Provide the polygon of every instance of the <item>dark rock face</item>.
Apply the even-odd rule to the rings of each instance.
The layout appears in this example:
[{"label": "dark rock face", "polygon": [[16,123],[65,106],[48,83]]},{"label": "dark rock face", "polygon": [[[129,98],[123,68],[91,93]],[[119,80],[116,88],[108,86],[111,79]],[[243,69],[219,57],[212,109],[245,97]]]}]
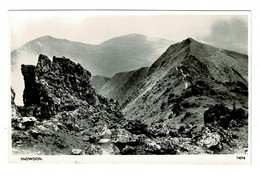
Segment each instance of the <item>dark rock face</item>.
[{"label": "dark rock face", "polygon": [[247,116],[245,112],[242,108],[236,109],[234,104],[233,106],[233,110],[231,110],[223,105],[224,104],[218,104],[214,106],[208,109],[208,110],[204,112],[204,123],[207,124],[216,124],[226,129],[227,128],[231,125],[230,123],[236,124],[238,123],[242,123],[242,120],[247,119]]},{"label": "dark rock face", "polygon": [[24,105],[27,106],[35,104],[39,105],[39,98],[38,85],[35,80],[35,66],[33,65],[26,65],[28,66],[22,65],[21,68],[22,73],[24,76],[25,87],[23,97]]},{"label": "dark rock face", "polygon": [[99,99],[90,83],[91,74],[80,65],[73,62],[66,58],[58,58],[54,57],[53,62],[46,56],[40,54],[36,67],[31,65],[22,65],[22,71],[24,78],[25,84],[24,97],[24,101],[25,107],[33,106],[37,107],[35,110],[34,116],[44,118],[49,118],[59,112],[66,111],[71,111],[76,109],[81,106],[94,106],[99,104]]}]

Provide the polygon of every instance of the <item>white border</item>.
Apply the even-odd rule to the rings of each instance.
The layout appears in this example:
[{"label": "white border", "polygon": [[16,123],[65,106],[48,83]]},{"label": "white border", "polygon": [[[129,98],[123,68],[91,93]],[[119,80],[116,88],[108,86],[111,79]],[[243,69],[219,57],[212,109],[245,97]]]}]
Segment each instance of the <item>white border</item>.
[{"label": "white border", "polygon": [[[11,140],[9,140],[9,162],[13,163],[14,162],[22,163],[27,162],[36,163],[34,162],[45,163],[71,163],[75,162],[80,163],[127,163],[135,164],[133,163],[158,164],[249,164],[251,156],[250,153],[251,149],[250,136],[248,136],[249,142],[249,153],[246,155],[192,155],[174,155],[144,156],[134,156],[136,155],[128,156],[78,156],[40,156],[43,160],[35,161],[22,161],[21,158],[22,156],[12,155],[11,148]],[[116,11],[112,10],[100,11],[89,10],[85,11],[79,11],[85,13],[89,13],[89,15],[152,15],[247,15],[249,23],[248,28],[249,34],[249,51],[251,47],[250,45],[251,41],[251,28],[250,24],[251,18],[251,11],[137,11],[133,10],[129,11]],[[251,56],[250,51],[249,53],[249,60],[248,64],[249,68],[249,81],[251,77]],[[251,109],[251,97],[251,91],[249,91],[249,112]],[[251,117],[251,113],[249,113],[249,133],[251,129],[251,123],[250,121]],[[240,160],[236,158],[241,156],[245,156],[245,160]],[[65,13],[76,12],[77,14],[77,11],[65,11]],[[9,139],[11,139],[11,130],[9,130]],[[49,11],[41,11],[44,13],[48,14]],[[11,129],[11,124],[9,120],[9,129]]]},{"label": "white border", "polygon": [[8,60],[3,59],[8,57],[9,53],[3,51],[8,51],[8,40],[7,36],[8,32],[7,25],[7,10],[14,9],[95,9],[163,9],[186,10],[252,10],[252,93],[252,133],[252,162],[251,166],[224,166],[186,165],[116,165],[112,164],[108,165],[81,165],[83,166],[65,164],[53,165],[46,164],[42,165],[20,165],[8,164],[7,147],[8,138],[7,137],[7,118],[3,119],[8,115],[8,109],[6,103],[9,99],[7,92],[9,91],[9,87],[5,86],[1,86],[1,111],[2,117],[0,120],[0,134],[2,138],[0,153],[1,158],[0,161],[1,173],[12,175],[26,175],[30,174],[43,175],[55,175],[59,174],[68,175],[82,174],[107,175],[166,175],[180,174],[189,175],[210,175],[214,176],[223,175],[257,175],[259,172],[259,158],[260,154],[259,147],[259,128],[260,124],[259,113],[259,104],[260,92],[258,91],[260,86],[259,75],[260,77],[259,60],[260,56],[259,49],[259,33],[260,29],[259,10],[260,12],[258,0],[244,1],[246,0],[228,0],[224,1],[220,0],[208,1],[198,0],[200,1],[189,0],[176,2],[176,1],[169,0],[146,1],[134,0],[127,2],[116,0],[111,1],[101,0],[88,1],[86,0],[74,0],[70,2],[63,0],[63,2],[50,0],[38,1],[8,0],[10,1],[0,1],[1,14],[0,15],[2,28],[0,34],[2,39],[0,56],[3,67],[1,70],[1,82],[8,86],[7,68]]}]

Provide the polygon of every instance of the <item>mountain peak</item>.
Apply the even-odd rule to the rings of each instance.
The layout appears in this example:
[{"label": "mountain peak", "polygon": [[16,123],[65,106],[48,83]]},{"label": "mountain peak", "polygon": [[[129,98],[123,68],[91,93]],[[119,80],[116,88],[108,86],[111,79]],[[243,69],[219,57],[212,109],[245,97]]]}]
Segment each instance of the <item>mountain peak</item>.
[{"label": "mountain peak", "polygon": [[188,44],[192,43],[197,42],[197,41],[190,37],[182,41],[183,44]]},{"label": "mountain peak", "polygon": [[49,35],[45,35],[45,36],[40,37],[35,40],[39,39],[37,40],[48,39],[55,39],[55,38]]}]

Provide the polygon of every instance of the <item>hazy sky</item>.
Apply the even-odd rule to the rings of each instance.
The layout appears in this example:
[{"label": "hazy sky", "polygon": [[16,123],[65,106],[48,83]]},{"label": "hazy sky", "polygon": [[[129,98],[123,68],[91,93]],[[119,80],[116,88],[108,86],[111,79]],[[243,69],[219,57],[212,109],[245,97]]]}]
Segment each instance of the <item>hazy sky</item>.
[{"label": "hazy sky", "polygon": [[146,35],[152,37],[158,37],[177,41],[181,41],[188,37],[191,37],[200,41],[219,47],[238,51],[243,53],[247,53],[248,43],[248,18],[247,13],[219,13],[217,14],[212,12],[207,14],[203,13],[187,12],[122,12],[108,11],[104,12],[98,11],[48,11],[32,11],[28,12],[24,11],[9,11],[10,43],[11,50],[18,48],[29,41],[42,36],[49,35],[60,38],[92,44],[98,44],[108,39],[115,37],[132,33],[137,33]]}]

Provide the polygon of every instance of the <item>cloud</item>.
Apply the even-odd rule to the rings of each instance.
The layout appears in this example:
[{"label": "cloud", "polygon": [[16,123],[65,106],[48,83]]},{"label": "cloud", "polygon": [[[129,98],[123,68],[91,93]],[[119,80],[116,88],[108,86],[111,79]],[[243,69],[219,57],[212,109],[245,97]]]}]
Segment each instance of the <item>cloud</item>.
[{"label": "cloud", "polygon": [[203,41],[217,47],[231,50],[246,54],[248,53],[248,25],[247,18],[235,18],[237,17],[227,20],[218,20],[214,22],[211,26],[209,35],[207,35],[204,39],[203,37]]}]

